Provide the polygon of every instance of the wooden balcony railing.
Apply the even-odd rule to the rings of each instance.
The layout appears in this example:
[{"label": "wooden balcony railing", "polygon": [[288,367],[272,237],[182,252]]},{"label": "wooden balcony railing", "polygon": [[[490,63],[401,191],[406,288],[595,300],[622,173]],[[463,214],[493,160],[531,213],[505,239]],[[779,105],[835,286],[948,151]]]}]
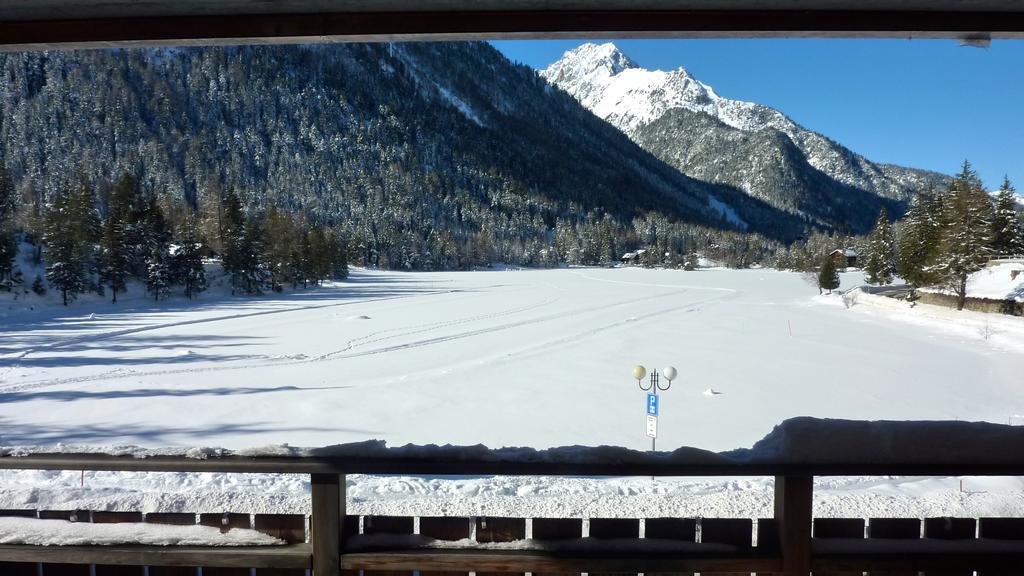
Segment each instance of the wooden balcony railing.
[{"label": "wooden balcony railing", "polygon": [[[1002,457],[994,465],[945,463],[882,464],[781,462],[678,464],[653,458],[626,463],[602,461],[500,461],[488,457],[461,459],[387,455],[371,458],[247,458],[234,456],[203,459],[171,457],[136,458],[95,455],[40,455],[0,458],[0,468],[27,469],[282,473],[311,475],[311,515],[307,523],[302,515],[264,516],[205,514],[91,514],[91,521],[135,521],[221,525],[252,527],[287,540],[287,546],[232,548],[125,546],[0,546],[0,574],[87,574],[91,564],[97,574],[142,574],[145,565],[150,575],[197,575],[196,567],[205,567],[204,576],[223,573],[213,568],[255,568],[257,574],[331,576],[360,573],[526,573],[744,573],[796,575],[883,573],[890,574],[1024,574],[1024,518],[878,518],[812,519],[813,477],[836,475],[1024,475],[1024,460],[1016,464]],[[345,513],[345,473],[412,474],[602,476],[775,476],[774,517],[761,519],[623,518],[559,519],[355,516]],[[47,518],[68,517],[72,512],[34,511],[1,512]],[[109,570],[117,567],[138,566],[138,571]],[[89,521],[90,513],[78,513],[79,521]]]}]

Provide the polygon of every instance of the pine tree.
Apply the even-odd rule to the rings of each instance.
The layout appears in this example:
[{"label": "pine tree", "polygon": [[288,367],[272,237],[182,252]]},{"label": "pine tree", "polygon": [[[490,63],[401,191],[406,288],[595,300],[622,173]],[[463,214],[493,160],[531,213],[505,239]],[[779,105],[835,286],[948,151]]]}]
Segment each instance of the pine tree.
[{"label": "pine tree", "polygon": [[147,261],[147,275],[146,280],[147,290],[153,295],[154,300],[158,301],[166,296],[171,285],[171,275],[168,263],[168,254],[156,246]]},{"label": "pine tree", "polygon": [[[261,294],[266,276],[266,264],[261,261],[263,240],[262,235],[262,227],[257,219],[246,219],[239,234],[232,241],[225,255],[225,268],[230,273],[233,292],[238,291],[249,294]],[[231,268],[227,266],[228,256],[231,255]]]},{"label": "pine tree", "polygon": [[290,216],[278,210],[274,207],[270,207],[264,217],[263,232],[264,241],[262,248],[261,260],[265,263],[268,273],[268,280],[271,290],[278,292],[282,290],[282,285],[294,277],[291,267],[293,263],[292,256],[295,240],[296,228]]},{"label": "pine tree", "polygon": [[19,246],[14,220],[17,209],[13,184],[4,166],[0,164],[0,289],[11,290],[13,286],[16,273],[16,260]]},{"label": "pine tree", "polygon": [[992,233],[993,231],[992,246],[993,252],[998,255],[1024,255],[1024,228],[1017,210],[1017,197],[1014,188],[1007,177],[1004,177],[1004,181],[997,195],[993,217]]},{"label": "pine tree", "polygon": [[235,191],[229,191],[222,200],[221,233],[220,243],[223,247],[222,266],[231,279],[232,294],[239,290],[248,293],[256,292],[258,288],[253,286],[252,281],[256,274],[259,259],[256,250],[258,243],[252,231],[259,229],[252,220],[246,218],[242,211],[240,201]]},{"label": "pine tree", "polygon": [[73,208],[73,196],[69,192],[58,196],[49,207],[46,214],[46,229],[44,239],[47,246],[47,277],[52,286],[61,291],[63,302],[65,306],[87,288],[86,272],[87,250],[76,221],[76,212]]},{"label": "pine tree", "polygon": [[912,199],[910,208],[900,226],[896,257],[897,273],[914,289],[937,282],[935,275],[929,266],[937,255],[941,228],[941,216],[942,200],[940,195],[932,193],[918,195]]},{"label": "pine tree", "polygon": [[126,291],[126,280],[130,272],[132,248],[129,244],[128,229],[130,225],[129,218],[133,201],[134,185],[126,174],[118,182],[115,186],[108,203],[107,216],[104,222],[101,243],[101,261],[100,278],[110,289],[113,304],[117,302],[117,293]]},{"label": "pine tree", "polygon": [[171,260],[171,282],[184,286],[185,294],[189,299],[208,288],[202,256],[203,245],[199,237],[199,227],[194,216],[188,216],[178,229],[176,245]]},{"label": "pine tree", "polygon": [[819,269],[818,278],[818,282],[819,292],[824,289],[830,294],[832,290],[837,289],[840,285],[840,281],[835,261],[830,254],[825,256]]},{"label": "pine tree", "polygon": [[938,252],[933,264],[927,268],[935,273],[940,283],[957,296],[957,309],[962,310],[966,302],[967,292],[967,280],[971,274],[984,268],[991,254],[992,203],[979,178],[969,163],[965,160],[961,173],[954,179],[950,192],[943,198],[942,227]]},{"label": "pine tree", "polygon": [[317,225],[313,225],[308,235],[309,241],[309,268],[308,272],[310,281],[317,285],[323,280],[329,277],[331,269],[331,249],[328,243],[327,236],[322,226]]},{"label": "pine tree", "polygon": [[870,236],[867,251],[867,260],[864,266],[867,282],[871,284],[891,284],[896,270],[895,243],[891,222],[889,222],[887,210],[883,207],[876,222],[876,226]]},{"label": "pine tree", "polygon": [[327,241],[330,253],[329,255],[330,271],[329,278],[336,281],[343,280],[348,277],[348,251],[344,239],[335,230],[329,230],[327,234]]}]

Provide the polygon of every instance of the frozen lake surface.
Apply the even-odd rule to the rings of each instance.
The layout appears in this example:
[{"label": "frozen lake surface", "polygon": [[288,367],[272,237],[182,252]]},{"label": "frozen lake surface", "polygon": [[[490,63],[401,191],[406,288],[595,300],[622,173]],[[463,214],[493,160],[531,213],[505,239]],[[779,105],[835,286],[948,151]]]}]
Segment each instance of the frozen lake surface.
[{"label": "frozen lake surface", "polygon": [[[977,315],[925,317],[864,302],[847,309],[840,296],[822,296],[798,274],[768,270],[581,269],[430,273],[354,271],[351,280],[317,289],[251,299],[206,295],[200,303],[130,301],[126,305],[92,304],[8,309],[0,320],[0,442],[4,446],[55,444],[254,447],[277,444],[309,447],[381,438],[393,446],[409,443],[547,447],[579,444],[649,448],[644,431],[645,397],[629,374],[633,365],[678,367],[680,376],[661,399],[658,448],[668,450],[687,445],[718,451],[750,446],[786,418],[805,415],[846,419],[967,420],[1020,424],[1024,398],[1019,392],[1022,336],[1015,324],[981,325]],[[104,506],[155,506],[177,484],[223,489],[224,478],[154,480],[137,486],[126,476],[95,476],[92,493],[57,473],[7,473],[0,504],[21,502],[31,482],[52,485],[46,498]],[[514,495],[587,493],[586,487],[560,481],[498,489],[486,479],[455,480],[461,487],[412,478],[403,488],[390,479],[364,479],[367,507],[394,497],[429,500],[430,493]],[[754,515],[771,497],[766,480],[662,484],[662,495],[746,491],[748,504],[723,502],[729,513]],[[271,497],[264,507],[285,507],[296,481],[269,477],[251,489]],[[901,482],[850,481],[837,488],[870,486],[874,494],[900,493]],[[582,510],[578,496],[544,510],[566,514]],[[630,488],[635,480],[617,480],[625,496],[646,493],[648,484]],[[958,482],[936,479],[929,494],[954,489]],[[139,494],[116,505],[118,477],[126,495],[136,486]],[[1020,485],[1003,483],[997,487],[1020,500]],[[844,275],[844,290],[861,282],[858,274]],[[923,488],[917,484],[904,492],[916,498]],[[204,505],[194,498],[172,506]]]}]

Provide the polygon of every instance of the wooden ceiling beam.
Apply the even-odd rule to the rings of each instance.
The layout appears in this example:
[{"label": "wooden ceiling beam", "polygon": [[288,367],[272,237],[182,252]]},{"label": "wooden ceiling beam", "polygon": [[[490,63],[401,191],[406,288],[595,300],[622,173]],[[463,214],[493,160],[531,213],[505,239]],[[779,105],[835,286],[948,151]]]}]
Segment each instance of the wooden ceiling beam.
[{"label": "wooden ceiling beam", "polygon": [[277,14],[255,13],[213,14],[65,19],[5,20],[0,9],[0,50],[26,50],[251,44],[553,38],[856,38],[944,38],[975,40],[1024,38],[1024,11],[847,10],[543,10],[332,12]]}]

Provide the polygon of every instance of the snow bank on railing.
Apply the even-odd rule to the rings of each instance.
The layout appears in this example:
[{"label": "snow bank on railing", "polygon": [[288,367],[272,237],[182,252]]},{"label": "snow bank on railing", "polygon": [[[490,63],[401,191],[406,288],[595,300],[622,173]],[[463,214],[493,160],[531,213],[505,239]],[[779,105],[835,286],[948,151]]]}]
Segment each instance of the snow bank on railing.
[{"label": "snow bank on railing", "polygon": [[700,551],[706,553],[736,553],[742,547],[726,544],[690,542],[686,541],[652,538],[639,539],[625,538],[573,538],[561,540],[546,540],[524,539],[507,542],[479,542],[473,539],[464,539],[448,541],[436,539],[421,535],[375,534],[354,536],[346,541],[345,550],[349,552],[382,549],[417,549],[496,550],[511,550],[571,553],[680,553]]},{"label": "snow bank on railing", "polygon": [[733,458],[749,462],[794,463],[923,464],[1017,464],[1024,462],[1024,427],[980,422],[942,421],[856,421],[803,417],[786,420],[748,450],[736,450],[727,454]]},{"label": "snow bank on railing", "polygon": [[197,525],[180,526],[142,523],[122,523],[100,524],[15,517],[0,517],[0,544],[11,545],[71,546],[97,545],[101,546],[120,545],[185,546],[256,546],[281,545],[286,542],[251,529],[235,528],[221,534],[219,528]]},{"label": "snow bank on railing", "polygon": [[751,448],[718,453],[690,447],[682,447],[671,452],[644,452],[613,446],[572,446],[547,449],[521,448],[491,449],[482,445],[465,446],[411,445],[389,448],[382,439],[317,448],[300,448],[283,445],[234,451],[218,448],[149,449],[126,447],[86,447],[65,445],[0,449],[0,455],[14,457],[35,454],[108,454],[127,457],[181,456],[202,459],[224,456],[272,458],[277,457],[364,459],[387,461],[452,461],[577,464],[714,465],[751,463],[964,464],[1021,464],[1024,451],[1024,427],[979,422],[939,421],[857,421],[800,417],[784,421]]}]

